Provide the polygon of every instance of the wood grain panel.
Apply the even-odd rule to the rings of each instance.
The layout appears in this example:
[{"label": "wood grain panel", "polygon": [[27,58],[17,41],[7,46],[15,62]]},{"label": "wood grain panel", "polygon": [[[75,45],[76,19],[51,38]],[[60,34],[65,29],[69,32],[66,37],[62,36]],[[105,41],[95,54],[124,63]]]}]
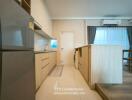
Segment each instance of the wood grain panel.
[{"label": "wood grain panel", "polygon": [[117,45],[90,45],[79,48],[82,55],[79,58],[79,69],[84,78],[88,83],[89,87],[90,86],[92,90],[93,89],[95,88],[95,83],[102,83],[121,84],[122,82],[122,47]]}]

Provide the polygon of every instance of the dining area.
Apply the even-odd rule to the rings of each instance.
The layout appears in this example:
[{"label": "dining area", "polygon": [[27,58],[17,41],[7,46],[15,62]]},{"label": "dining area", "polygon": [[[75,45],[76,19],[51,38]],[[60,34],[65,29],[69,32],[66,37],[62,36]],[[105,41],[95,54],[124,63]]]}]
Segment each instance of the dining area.
[{"label": "dining area", "polygon": [[[123,66],[127,66],[128,70],[128,71],[132,73],[132,50],[123,50],[123,61],[126,61],[128,63]],[[125,57],[125,53],[129,54],[128,55],[128,57]]]}]

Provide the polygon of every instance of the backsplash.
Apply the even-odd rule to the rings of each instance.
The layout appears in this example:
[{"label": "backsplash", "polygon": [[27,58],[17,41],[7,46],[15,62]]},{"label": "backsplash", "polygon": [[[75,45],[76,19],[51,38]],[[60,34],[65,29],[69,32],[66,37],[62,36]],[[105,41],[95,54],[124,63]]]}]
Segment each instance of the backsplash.
[{"label": "backsplash", "polygon": [[46,49],[48,49],[49,45],[49,40],[45,38],[38,34],[35,34],[34,39],[35,40],[34,45],[34,51],[42,51]]}]

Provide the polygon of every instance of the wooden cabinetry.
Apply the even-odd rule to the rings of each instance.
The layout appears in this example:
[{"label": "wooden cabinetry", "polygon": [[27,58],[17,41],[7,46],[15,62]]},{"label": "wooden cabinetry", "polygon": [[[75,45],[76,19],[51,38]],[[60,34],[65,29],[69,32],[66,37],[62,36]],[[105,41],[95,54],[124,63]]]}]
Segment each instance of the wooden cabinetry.
[{"label": "wooden cabinetry", "polygon": [[35,54],[35,65],[36,79],[36,89],[38,89],[42,83],[46,78],[53,68],[55,67],[56,63],[56,52],[49,52],[47,53],[41,53]]},{"label": "wooden cabinetry", "polygon": [[57,61],[56,54],[57,56],[56,52],[50,52],[49,54],[49,58],[50,64],[49,64],[51,71],[53,68],[53,66],[55,66]]},{"label": "wooden cabinetry", "polygon": [[79,70],[86,81],[92,90],[93,89],[95,88],[95,84],[98,83],[116,84],[121,84],[122,82],[122,48],[120,46],[108,45],[89,45],[84,47],[78,48],[79,56]]},{"label": "wooden cabinetry", "polygon": [[89,63],[88,56],[88,47],[82,47],[84,48],[79,48],[79,69],[85,80],[88,82],[88,75],[89,77],[88,72],[88,61]]},{"label": "wooden cabinetry", "polygon": [[29,14],[31,14],[31,0],[14,0],[20,5],[21,5],[24,10]]},{"label": "wooden cabinetry", "polygon": [[31,14],[31,0],[22,0],[21,6],[30,14]]}]

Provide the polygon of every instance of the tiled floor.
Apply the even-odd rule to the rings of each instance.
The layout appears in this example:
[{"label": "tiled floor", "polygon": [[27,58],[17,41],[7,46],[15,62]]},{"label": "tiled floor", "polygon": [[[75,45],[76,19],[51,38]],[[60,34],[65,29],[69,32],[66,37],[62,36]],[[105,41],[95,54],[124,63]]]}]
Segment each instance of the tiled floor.
[{"label": "tiled floor", "polygon": [[68,66],[64,66],[63,70],[62,75],[58,77],[59,76],[54,76],[52,75],[48,76],[48,77],[42,85],[40,89],[38,91],[36,95],[36,100],[102,100],[100,96],[99,97],[98,93],[92,90],[90,90],[90,89],[82,77],[79,71],[74,68],[75,67]]}]

